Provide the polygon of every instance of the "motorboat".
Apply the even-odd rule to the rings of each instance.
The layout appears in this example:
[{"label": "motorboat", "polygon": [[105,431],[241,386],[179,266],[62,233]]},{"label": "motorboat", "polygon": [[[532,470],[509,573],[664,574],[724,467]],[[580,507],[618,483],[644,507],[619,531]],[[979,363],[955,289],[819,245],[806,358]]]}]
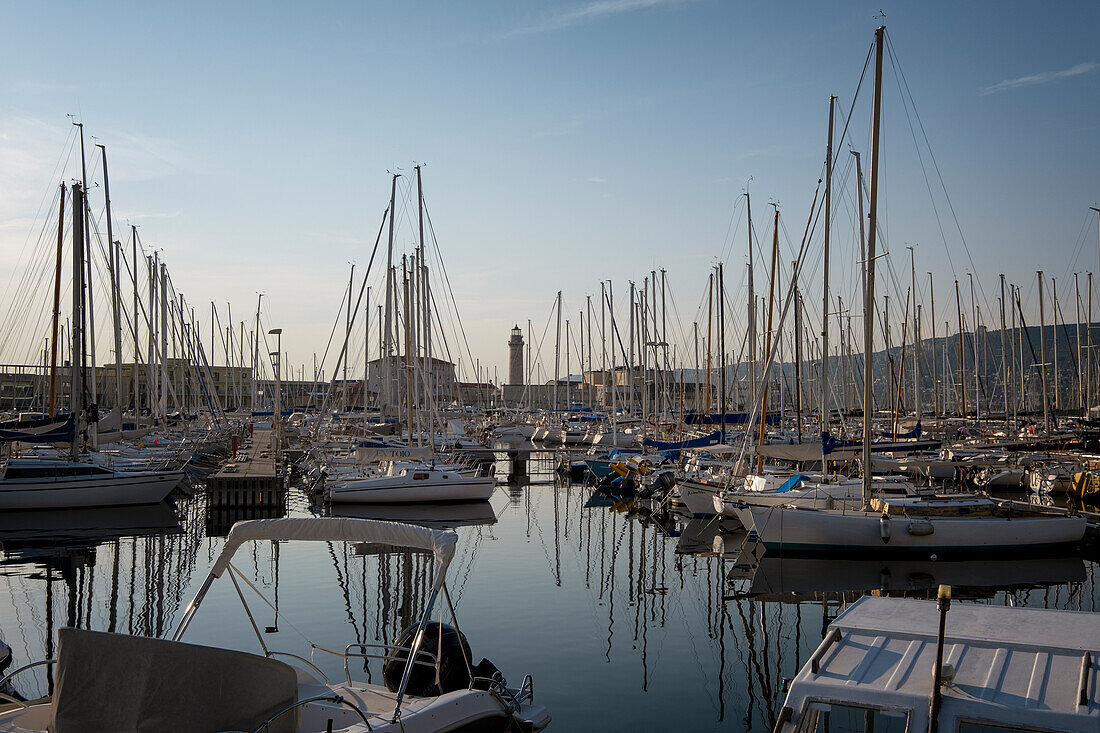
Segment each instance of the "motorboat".
[{"label": "motorboat", "polygon": [[184,478],[184,471],[156,471],[120,470],[96,463],[54,459],[16,457],[9,460],[0,472],[0,509],[48,509],[149,504],[156,504],[164,500]]},{"label": "motorboat", "polygon": [[873,731],[883,733],[934,731],[965,733],[1079,731],[1100,730],[1100,684],[1096,681],[1100,660],[1100,615],[1094,613],[961,603],[952,605],[942,586],[939,602],[864,595],[831,623],[823,640],[792,682],[774,730],[778,733],[813,731]]},{"label": "motorboat", "polygon": [[489,500],[495,489],[495,478],[470,476],[451,469],[426,463],[394,462],[390,463],[387,470],[380,475],[363,477],[343,476],[326,486],[326,494],[329,501],[335,503],[369,503],[452,502]]},{"label": "motorboat", "polygon": [[[28,664],[0,680],[0,687],[28,669],[55,664],[55,681],[50,696],[30,703],[5,694],[0,712],[0,733],[98,730],[217,731],[268,731],[272,733],[366,733],[440,733],[458,731],[542,731],[551,721],[545,708],[534,704],[533,683],[528,675],[518,687],[510,686],[491,662],[473,663],[468,642],[457,627],[432,620],[433,609],[444,602],[454,616],[445,581],[458,539],[454,532],[362,519],[328,518],[285,518],[239,522],[233,526],[210,572],[186,609],[171,640],[68,628],[60,629],[57,659]],[[182,642],[182,638],[215,580],[228,574],[235,587],[246,585],[270,602],[233,564],[233,556],[244,543],[254,541],[349,542],[404,547],[433,555],[434,573],[423,615],[390,644],[350,643],[340,651],[309,642],[312,653],[332,656],[343,669],[343,679],[330,678],[321,667],[304,656],[268,648],[259,629],[254,627],[263,655]],[[349,665],[381,661],[382,677],[373,683],[354,679]],[[253,616],[243,592],[239,597],[250,620]]]}]

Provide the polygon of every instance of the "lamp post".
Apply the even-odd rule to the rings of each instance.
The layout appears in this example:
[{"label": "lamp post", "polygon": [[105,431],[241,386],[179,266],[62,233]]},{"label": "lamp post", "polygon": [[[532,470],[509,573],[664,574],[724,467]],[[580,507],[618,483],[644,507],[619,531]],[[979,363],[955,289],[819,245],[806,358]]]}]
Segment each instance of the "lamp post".
[{"label": "lamp post", "polygon": [[268,334],[276,336],[277,344],[277,349],[269,354],[273,359],[273,367],[275,374],[275,386],[273,427],[275,435],[277,465],[281,466],[282,452],[281,419],[281,327],[269,330]]}]

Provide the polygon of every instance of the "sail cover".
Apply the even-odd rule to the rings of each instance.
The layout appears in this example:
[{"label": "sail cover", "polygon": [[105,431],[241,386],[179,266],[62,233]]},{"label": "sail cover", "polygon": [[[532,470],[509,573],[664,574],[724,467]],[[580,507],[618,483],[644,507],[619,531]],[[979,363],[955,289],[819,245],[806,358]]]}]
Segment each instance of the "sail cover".
[{"label": "sail cover", "polygon": [[0,442],[12,442],[17,441],[39,443],[62,442],[72,442],[75,435],[75,422],[72,414],[31,420],[12,421],[0,423]]},{"label": "sail cover", "polygon": [[721,431],[716,431],[712,433],[692,439],[680,441],[661,441],[647,438],[643,440],[643,445],[660,450],[680,450],[719,444],[721,437]]}]

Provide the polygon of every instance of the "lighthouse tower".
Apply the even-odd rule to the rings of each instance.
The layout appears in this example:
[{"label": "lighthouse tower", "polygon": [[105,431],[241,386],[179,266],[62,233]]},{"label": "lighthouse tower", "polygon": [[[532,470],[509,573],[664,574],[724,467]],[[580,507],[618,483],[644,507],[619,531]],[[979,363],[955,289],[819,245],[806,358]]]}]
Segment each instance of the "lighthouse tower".
[{"label": "lighthouse tower", "polygon": [[523,356],[524,346],[524,342],[521,329],[517,324],[511,331],[511,336],[509,342],[509,385],[520,385],[524,384],[524,360]]}]

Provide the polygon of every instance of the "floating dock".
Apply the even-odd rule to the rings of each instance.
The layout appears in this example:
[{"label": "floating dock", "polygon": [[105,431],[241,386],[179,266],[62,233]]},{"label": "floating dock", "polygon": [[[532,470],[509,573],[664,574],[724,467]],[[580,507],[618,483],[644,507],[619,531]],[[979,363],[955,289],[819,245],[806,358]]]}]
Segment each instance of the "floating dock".
[{"label": "floating dock", "polygon": [[234,507],[281,506],[285,501],[285,487],[282,468],[277,462],[273,431],[269,430],[255,430],[219,470],[207,478],[208,508]]}]

